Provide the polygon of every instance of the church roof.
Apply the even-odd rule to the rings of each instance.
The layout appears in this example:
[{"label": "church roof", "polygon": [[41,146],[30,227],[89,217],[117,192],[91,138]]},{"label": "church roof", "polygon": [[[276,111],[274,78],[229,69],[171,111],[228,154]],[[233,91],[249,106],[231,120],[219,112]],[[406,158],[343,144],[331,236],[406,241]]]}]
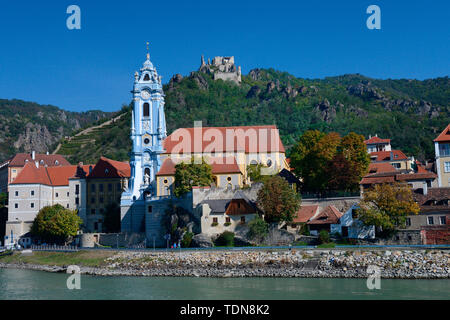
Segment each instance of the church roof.
[{"label": "church roof", "polygon": [[285,149],[279,135],[279,129],[274,125],[265,125],[261,126],[246,126],[224,127],[179,128],[165,139],[163,145],[166,152],[170,154],[174,153],[178,154],[185,153],[196,153],[205,152],[209,153],[216,152],[236,152],[241,151],[248,153],[280,152],[284,153]]},{"label": "church roof", "polygon": [[[242,172],[237,164],[235,157],[220,158],[214,157],[211,158],[205,158],[206,162],[211,165],[212,173],[215,174],[240,173]],[[175,164],[173,160],[169,158],[164,160],[159,171],[156,175],[160,176],[175,175]]]}]

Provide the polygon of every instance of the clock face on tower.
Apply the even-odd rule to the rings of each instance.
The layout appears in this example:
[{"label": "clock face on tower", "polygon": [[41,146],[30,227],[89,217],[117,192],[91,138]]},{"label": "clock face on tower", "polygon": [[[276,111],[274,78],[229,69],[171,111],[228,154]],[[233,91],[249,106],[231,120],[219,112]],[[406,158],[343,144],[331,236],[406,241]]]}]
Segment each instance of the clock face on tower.
[{"label": "clock face on tower", "polygon": [[143,90],[141,93],[141,95],[142,99],[146,100],[150,98],[150,94],[147,90]]}]

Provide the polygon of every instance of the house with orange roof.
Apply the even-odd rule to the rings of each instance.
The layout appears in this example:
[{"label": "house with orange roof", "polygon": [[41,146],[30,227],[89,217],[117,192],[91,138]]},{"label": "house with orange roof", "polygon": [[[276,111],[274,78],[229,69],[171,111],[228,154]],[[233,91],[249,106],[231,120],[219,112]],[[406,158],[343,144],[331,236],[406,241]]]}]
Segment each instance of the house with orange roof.
[{"label": "house with orange roof", "polygon": [[37,163],[41,166],[53,167],[54,166],[67,166],[71,164],[61,155],[41,154],[37,154],[34,150],[30,154],[26,153],[19,153],[7,160],[0,164],[0,192],[8,192],[8,188],[9,184],[13,182],[27,163]]},{"label": "house with orange roof", "polygon": [[434,141],[435,148],[436,164],[436,169],[438,176],[438,187],[450,187],[450,123],[438,136]]},{"label": "house with orange roof", "polygon": [[18,240],[22,237],[22,244],[27,244],[26,241],[30,241],[29,237],[24,237],[30,230],[32,222],[38,213],[43,207],[59,204],[68,209],[76,210],[83,221],[82,229],[89,232],[102,231],[102,224],[108,205],[114,203],[119,206],[122,191],[127,184],[127,180],[130,176],[130,167],[128,163],[120,162],[102,157],[95,165],[82,165],[50,166],[42,165],[38,162],[28,162],[10,185],[8,219],[6,226],[6,233],[7,241]]},{"label": "house with orange roof", "polygon": [[373,136],[369,135],[369,139],[365,140],[364,143],[366,144],[368,153],[384,151],[391,151],[391,148],[390,139],[382,139],[378,137],[378,135]]},{"label": "house with orange roof", "polygon": [[411,170],[412,164],[414,161],[414,157],[408,157],[400,150],[393,150],[391,147],[391,139],[380,139],[377,135],[373,137],[369,135],[369,139],[365,140],[364,143],[366,144],[368,153],[369,153],[372,163],[389,163],[395,168],[399,170]]}]

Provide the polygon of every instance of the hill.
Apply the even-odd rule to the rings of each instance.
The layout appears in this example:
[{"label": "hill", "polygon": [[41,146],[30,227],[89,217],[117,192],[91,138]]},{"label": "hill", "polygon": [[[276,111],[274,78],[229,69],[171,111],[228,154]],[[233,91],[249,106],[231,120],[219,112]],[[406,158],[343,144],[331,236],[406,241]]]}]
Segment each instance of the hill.
[{"label": "hill", "polygon": [[5,160],[17,152],[30,152],[34,150],[37,152],[42,153],[53,150],[55,146],[63,137],[71,135],[82,128],[111,117],[112,113],[108,113],[101,111],[90,111],[78,113],[66,111],[54,106],[46,105],[42,105],[32,102],[27,102],[20,100],[10,100],[0,99],[0,161]]},{"label": "hill", "polygon": [[[448,77],[425,80],[385,80],[373,79],[356,74],[320,79],[304,79],[271,69],[254,69],[247,75],[242,77],[242,83],[238,85],[220,80],[214,81],[209,73],[193,72],[186,78],[176,74],[164,88],[166,99],[165,107],[168,133],[179,127],[192,127],[195,120],[202,120],[204,126],[219,126],[276,124],[287,148],[291,147],[304,131],[310,129],[318,129],[326,132],[335,131],[343,135],[353,131],[367,136],[377,134],[382,137],[391,138],[393,147],[401,149],[409,155],[413,155],[423,160],[434,157],[434,146],[432,141],[450,121],[449,107],[450,95],[450,82]],[[93,131],[87,136],[65,141],[59,153],[68,155],[71,162],[84,161],[93,161],[102,155],[119,160],[129,160],[128,154],[132,146],[129,137],[131,116],[129,107],[120,111],[125,114],[115,123]]]}]

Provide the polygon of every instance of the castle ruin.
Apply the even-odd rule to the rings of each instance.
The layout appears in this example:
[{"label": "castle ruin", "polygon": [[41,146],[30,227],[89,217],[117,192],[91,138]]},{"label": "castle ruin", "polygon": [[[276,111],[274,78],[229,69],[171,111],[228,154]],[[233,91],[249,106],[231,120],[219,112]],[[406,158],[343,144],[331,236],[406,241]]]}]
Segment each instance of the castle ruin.
[{"label": "castle ruin", "polygon": [[227,80],[235,82],[237,84],[241,84],[241,66],[236,67],[234,60],[234,56],[228,57],[223,57],[217,56],[213,58],[212,63],[209,58],[206,64],[203,54],[201,57],[201,65],[199,69],[199,72],[207,73],[212,75],[214,80],[221,79],[225,81]]}]

